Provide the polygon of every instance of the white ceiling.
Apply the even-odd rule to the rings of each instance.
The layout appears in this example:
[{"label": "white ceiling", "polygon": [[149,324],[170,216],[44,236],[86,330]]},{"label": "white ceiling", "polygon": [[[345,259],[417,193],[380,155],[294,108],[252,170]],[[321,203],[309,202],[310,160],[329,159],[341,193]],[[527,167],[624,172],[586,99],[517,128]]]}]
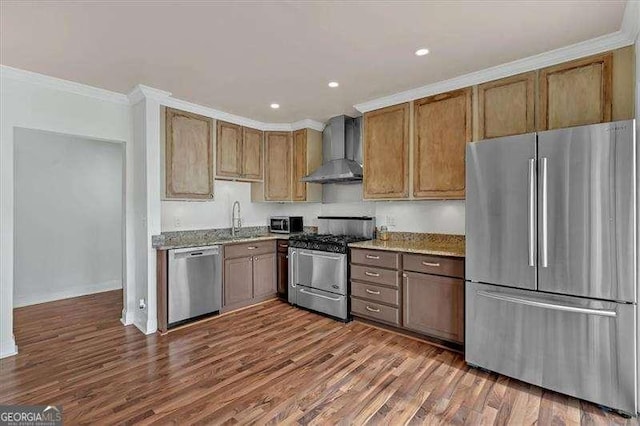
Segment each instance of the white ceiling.
[{"label": "white ceiling", "polygon": [[[333,115],[354,112],[354,104],[515,60],[616,31],[620,28],[625,0],[580,1],[572,0],[542,1],[323,1],[305,2],[287,1],[233,2],[211,1],[106,1],[80,2],[60,1],[34,2],[1,0],[0,5],[0,60],[2,64],[127,94],[138,83],[173,92],[174,97],[264,122],[291,122],[307,118],[323,121]],[[414,50],[426,46],[432,53],[423,57],[415,57]],[[326,84],[334,79],[341,84],[337,89],[329,89]],[[281,104],[279,111],[268,107],[273,101]]]}]

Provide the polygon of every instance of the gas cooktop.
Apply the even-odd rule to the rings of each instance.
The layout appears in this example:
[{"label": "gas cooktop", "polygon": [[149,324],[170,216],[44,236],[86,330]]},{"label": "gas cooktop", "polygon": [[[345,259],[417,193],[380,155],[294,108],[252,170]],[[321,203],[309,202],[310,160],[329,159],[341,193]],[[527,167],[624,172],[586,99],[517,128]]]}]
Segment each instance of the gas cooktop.
[{"label": "gas cooktop", "polygon": [[347,253],[348,244],[355,242],[369,240],[370,238],[360,236],[348,235],[316,234],[303,234],[289,237],[289,246],[294,247],[322,251],[341,253]]}]

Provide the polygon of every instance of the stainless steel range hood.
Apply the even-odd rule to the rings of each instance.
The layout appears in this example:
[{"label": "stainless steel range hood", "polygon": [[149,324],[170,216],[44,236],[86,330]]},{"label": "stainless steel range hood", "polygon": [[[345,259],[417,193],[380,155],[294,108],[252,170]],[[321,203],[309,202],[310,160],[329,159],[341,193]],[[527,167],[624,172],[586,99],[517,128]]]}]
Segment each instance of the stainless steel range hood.
[{"label": "stainless steel range hood", "polygon": [[323,165],[311,174],[300,180],[304,182],[317,183],[349,183],[362,181],[362,159],[361,136],[361,117],[353,118],[343,115],[331,118],[323,131]]}]

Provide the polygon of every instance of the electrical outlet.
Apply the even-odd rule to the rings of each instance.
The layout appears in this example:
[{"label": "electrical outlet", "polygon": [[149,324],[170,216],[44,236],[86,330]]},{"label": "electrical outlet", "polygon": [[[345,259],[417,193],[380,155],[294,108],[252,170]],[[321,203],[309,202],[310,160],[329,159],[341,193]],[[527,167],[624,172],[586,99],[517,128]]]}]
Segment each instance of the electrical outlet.
[{"label": "electrical outlet", "polygon": [[174,219],[174,223],[175,227],[181,227],[181,218],[179,216],[175,216]]},{"label": "electrical outlet", "polygon": [[386,218],[386,222],[387,226],[396,226],[396,217],[391,215],[387,215]]},{"label": "electrical outlet", "polygon": [[146,302],[144,298],[141,298],[139,301],[139,308],[140,310],[144,310],[146,307]]}]

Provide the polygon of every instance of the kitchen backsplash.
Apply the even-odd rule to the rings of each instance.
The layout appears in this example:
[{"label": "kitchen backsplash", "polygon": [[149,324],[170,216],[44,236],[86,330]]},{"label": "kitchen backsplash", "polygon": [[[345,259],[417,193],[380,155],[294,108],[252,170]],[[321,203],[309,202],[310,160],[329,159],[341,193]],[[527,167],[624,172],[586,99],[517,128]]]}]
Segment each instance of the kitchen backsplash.
[{"label": "kitchen backsplash", "polygon": [[215,201],[200,202],[162,201],[162,232],[168,231],[222,228],[231,226],[231,206],[236,199],[241,203],[241,215],[244,226],[264,226],[271,215],[294,215],[303,216],[305,225],[317,227],[317,215],[358,215],[376,216],[377,226],[386,225],[390,231],[403,232],[426,232],[464,235],[465,210],[463,201],[352,201],[361,199],[362,184],[326,184],[323,188],[324,203],[251,203],[251,186],[246,183],[222,181],[215,181]]}]

